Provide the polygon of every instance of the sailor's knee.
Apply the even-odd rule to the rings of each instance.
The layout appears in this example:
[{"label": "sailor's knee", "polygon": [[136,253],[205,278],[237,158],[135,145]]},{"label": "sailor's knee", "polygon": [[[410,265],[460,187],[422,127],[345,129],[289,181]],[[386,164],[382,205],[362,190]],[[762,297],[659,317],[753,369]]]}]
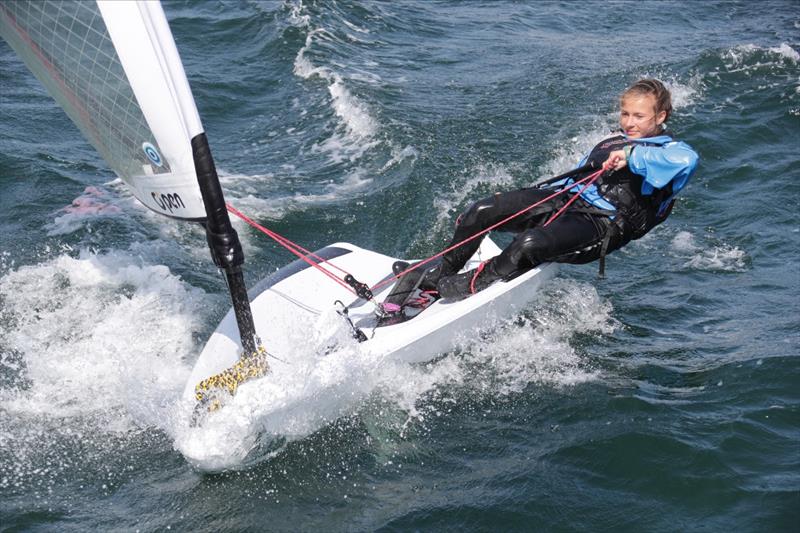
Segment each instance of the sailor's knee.
[{"label": "sailor's knee", "polygon": [[493,197],[488,197],[474,203],[465,211],[459,216],[456,222],[456,226],[471,226],[480,225],[486,221],[490,212],[495,207],[495,202]]},{"label": "sailor's knee", "polygon": [[537,228],[533,228],[522,232],[515,238],[511,245],[512,256],[518,261],[525,257],[531,264],[536,264],[542,261],[549,255],[552,245],[551,241],[546,233]]}]

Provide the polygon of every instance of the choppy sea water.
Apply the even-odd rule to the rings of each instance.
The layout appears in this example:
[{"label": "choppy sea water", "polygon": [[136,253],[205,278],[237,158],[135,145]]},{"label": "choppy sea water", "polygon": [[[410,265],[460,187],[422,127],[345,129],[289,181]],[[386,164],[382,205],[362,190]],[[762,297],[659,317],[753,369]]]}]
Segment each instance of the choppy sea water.
[{"label": "choppy sea water", "polygon": [[[607,279],[598,280],[596,266],[567,266],[522,315],[486,330],[431,364],[374,368],[372,379],[352,381],[356,398],[347,411],[257,465],[214,476],[194,470],[175,449],[183,433],[176,421],[176,404],[197,354],[229,306],[223,281],[212,265],[200,229],[162,219],[139,206],[3,41],[0,48],[0,530],[277,530],[693,530],[792,531],[800,519],[800,223],[800,13],[795,2],[386,2],[169,3],[164,4],[231,204],[311,250],[341,240],[400,257],[432,255],[447,243],[457,212],[491,191],[518,187],[567,169],[615,124],[616,95],[639,76],[657,76],[670,85],[676,110],[670,127],[701,154],[701,166],[666,224],[609,258]],[[293,257],[241,224],[251,285]],[[345,359],[330,371],[346,376],[351,369]]]}]

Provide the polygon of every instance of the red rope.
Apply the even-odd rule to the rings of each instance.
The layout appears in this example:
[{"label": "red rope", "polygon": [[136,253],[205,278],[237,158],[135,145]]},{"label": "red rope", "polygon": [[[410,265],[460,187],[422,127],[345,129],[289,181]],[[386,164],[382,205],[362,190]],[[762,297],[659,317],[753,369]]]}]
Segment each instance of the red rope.
[{"label": "red rope", "polygon": [[[548,201],[580,184],[584,184],[580,191],[574,196],[557,212],[546,221],[544,226],[548,225],[559,216],[593,183],[598,179],[605,169],[601,169],[586,177],[568,185],[564,188],[492,225],[485,229],[453,245],[430,257],[419,262],[402,272],[378,283],[371,288],[371,292],[375,292],[380,288],[425,265],[451,251],[473,240],[486,234],[513,219]],[[297,244],[285,237],[257,223],[230,204],[226,204],[227,210],[247,223],[270,237],[292,253],[339,284],[355,294],[354,288],[321,265],[327,264],[346,275],[350,274],[336,265]],[[474,292],[474,284],[478,271],[473,278],[470,289]],[[310,257],[316,258],[318,262],[313,261]]]},{"label": "red rope", "polygon": [[576,194],[563,206],[546,221],[543,226],[544,227],[548,226],[548,225],[562,214],[586,189],[596,181],[604,170],[605,169],[601,169],[587,178],[591,178],[580,190],[577,194]]},{"label": "red rope", "polygon": [[[331,272],[321,266],[324,262],[343,273],[348,274],[347,272],[332,263],[275,232],[259,224],[242,213],[230,204],[226,204],[228,211],[235,215],[253,227],[264,233],[280,244],[285,248],[304,261],[355,294],[355,290],[348,284]],[[318,259],[318,263],[311,260],[309,256]]]},{"label": "red rope", "polygon": [[[396,275],[380,282],[371,288],[374,293],[380,288],[423,266],[451,251],[491,231],[517,217],[569,190],[585,182],[586,184],[580,192],[567,203],[568,207],[586,188],[599,178],[605,169],[601,169],[569,185],[564,188],[529,206],[511,215],[491,226],[451,246],[432,256],[417,263],[411,267]],[[566,206],[556,214],[559,216]],[[555,217],[554,215],[547,223],[551,222]]]},{"label": "red rope", "polygon": [[486,266],[489,260],[486,260],[481,262],[475,270],[475,272],[471,279],[469,288],[471,294],[475,294],[477,292],[475,286],[477,279]]}]

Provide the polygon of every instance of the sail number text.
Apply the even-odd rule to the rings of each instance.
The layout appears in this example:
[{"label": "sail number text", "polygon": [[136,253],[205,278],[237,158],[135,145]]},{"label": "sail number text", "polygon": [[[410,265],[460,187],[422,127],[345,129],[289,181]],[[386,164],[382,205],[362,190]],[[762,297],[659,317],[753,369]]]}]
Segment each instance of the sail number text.
[{"label": "sail number text", "polygon": [[152,197],[156,203],[161,209],[172,213],[174,209],[185,208],[185,205],[179,194],[175,193],[163,194],[158,195],[154,192],[151,192]]}]

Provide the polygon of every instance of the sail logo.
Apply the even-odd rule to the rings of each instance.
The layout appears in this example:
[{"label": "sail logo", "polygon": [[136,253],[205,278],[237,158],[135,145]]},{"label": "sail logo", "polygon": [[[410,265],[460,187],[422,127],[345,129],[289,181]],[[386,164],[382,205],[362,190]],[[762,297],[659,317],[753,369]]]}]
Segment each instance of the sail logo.
[{"label": "sail logo", "polygon": [[163,161],[158,151],[153,144],[147,142],[143,142],[142,147],[143,151],[150,161],[158,167],[163,167]]},{"label": "sail logo", "polygon": [[172,213],[174,209],[185,208],[185,205],[178,193],[172,193],[166,194],[162,193],[159,195],[151,191],[151,195],[156,204],[163,210]]}]

